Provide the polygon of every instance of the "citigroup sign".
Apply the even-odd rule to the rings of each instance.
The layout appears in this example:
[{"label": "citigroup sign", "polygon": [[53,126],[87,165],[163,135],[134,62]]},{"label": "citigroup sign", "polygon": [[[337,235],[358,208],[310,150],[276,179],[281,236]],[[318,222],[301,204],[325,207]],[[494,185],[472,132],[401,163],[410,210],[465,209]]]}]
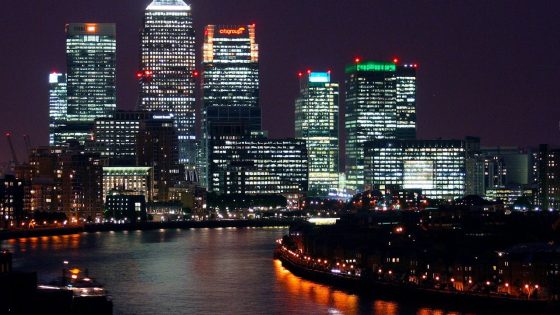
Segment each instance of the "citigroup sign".
[{"label": "citigroup sign", "polygon": [[220,29],[219,32],[220,34],[227,35],[239,35],[243,34],[246,30],[246,28],[244,27],[240,27],[237,29]]}]

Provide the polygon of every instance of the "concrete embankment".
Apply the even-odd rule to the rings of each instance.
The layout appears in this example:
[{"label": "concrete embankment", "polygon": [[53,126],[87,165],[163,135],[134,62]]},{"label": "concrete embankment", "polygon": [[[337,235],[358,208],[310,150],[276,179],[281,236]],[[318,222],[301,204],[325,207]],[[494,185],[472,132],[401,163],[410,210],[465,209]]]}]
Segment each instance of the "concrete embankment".
[{"label": "concrete embankment", "polygon": [[167,229],[178,228],[182,229],[195,228],[219,228],[234,227],[238,228],[259,227],[286,227],[299,220],[287,219],[263,219],[261,220],[220,220],[198,221],[159,222],[148,222],[136,224],[92,224],[81,226],[57,228],[40,228],[25,230],[10,230],[0,231],[0,240],[4,240],[17,238],[36,237],[44,236],[65,235],[88,232],[122,231],[145,230]]}]

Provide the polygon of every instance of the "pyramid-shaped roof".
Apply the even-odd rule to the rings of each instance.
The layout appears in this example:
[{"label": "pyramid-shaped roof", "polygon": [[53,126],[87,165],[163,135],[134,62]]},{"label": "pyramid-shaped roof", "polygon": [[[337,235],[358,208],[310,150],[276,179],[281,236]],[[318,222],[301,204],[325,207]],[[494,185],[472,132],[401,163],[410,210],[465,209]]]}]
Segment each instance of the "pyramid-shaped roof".
[{"label": "pyramid-shaped roof", "polygon": [[190,6],[187,4],[182,0],[154,0],[147,8],[146,10],[155,10],[153,11],[162,10],[177,11],[186,10],[190,10]]}]

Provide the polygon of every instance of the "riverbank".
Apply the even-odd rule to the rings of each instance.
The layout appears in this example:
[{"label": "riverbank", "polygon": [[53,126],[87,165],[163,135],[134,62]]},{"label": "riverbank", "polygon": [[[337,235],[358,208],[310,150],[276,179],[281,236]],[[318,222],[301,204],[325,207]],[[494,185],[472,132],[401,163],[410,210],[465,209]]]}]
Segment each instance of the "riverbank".
[{"label": "riverbank", "polygon": [[369,296],[416,304],[420,306],[427,305],[453,309],[453,308],[470,309],[474,311],[482,309],[496,310],[496,314],[559,314],[560,306],[552,301],[519,299],[515,298],[472,293],[431,289],[405,285],[382,281],[376,281],[368,277],[346,276],[312,269],[302,265],[291,259],[289,254],[277,249],[274,257],[280,260],[282,266],[295,275],[307,280],[324,284],[356,294]]},{"label": "riverbank", "polygon": [[74,234],[86,232],[128,231],[141,230],[173,229],[204,228],[225,228],[229,227],[242,228],[255,227],[259,228],[268,227],[288,227],[293,223],[301,221],[300,219],[261,219],[259,220],[219,220],[197,221],[158,222],[149,222],[133,224],[91,224],[82,226],[55,228],[40,228],[25,230],[14,230],[0,231],[0,240],[5,240],[19,238],[49,236]]}]

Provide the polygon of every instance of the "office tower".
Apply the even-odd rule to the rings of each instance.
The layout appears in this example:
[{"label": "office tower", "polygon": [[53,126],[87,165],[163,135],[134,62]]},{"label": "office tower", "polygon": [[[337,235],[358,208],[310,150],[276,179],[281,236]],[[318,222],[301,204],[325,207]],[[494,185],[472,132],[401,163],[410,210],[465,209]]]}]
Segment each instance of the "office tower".
[{"label": "office tower", "polygon": [[139,109],[147,111],[160,112],[167,112],[173,115],[174,125],[177,130],[179,157],[181,163],[190,168],[194,167],[196,154],[195,113],[195,41],[191,7],[181,0],[155,0],[146,8],[141,32],[140,67],[137,77],[140,85],[139,102]]},{"label": "office tower", "polygon": [[152,167],[153,176],[153,198],[157,201],[169,201],[169,189],[180,183],[185,178],[184,167],[179,162],[177,133],[174,124],[173,116],[170,114],[167,116],[159,115],[141,122],[140,129],[137,138],[137,166]]},{"label": "office tower", "polygon": [[466,159],[468,155],[466,141],[460,140],[375,140],[364,143],[365,174],[366,184],[375,189],[395,188],[399,190],[421,190],[427,198],[436,199],[452,200],[464,196],[466,184]]},{"label": "office tower", "polygon": [[307,152],[304,140],[290,139],[268,139],[262,136],[255,135],[250,137],[217,137],[211,141],[209,156],[210,163],[209,168],[210,177],[209,184],[209,192],[228,194],[282,194],[288,198],[296,200],[306,192],[308,187],[308,175]]},{"label": "office tower", "polygon": [[535,208],[542,210],[547,210],[560,209],[560,149],[552,149],[546,144],[541,144],[537,151],[533,152],[532,156],[533,164],[532,170],[533,176],[533,184],[536,188],[535,203]]},{"label": "office tower", "polygon": [[345,115],[346,139],[346,160],[347,188],[352,191],[359,191],[363,189],[364,181],[363,142],[379,139],[415,139],[415,71],[416,65],[405,65],[399,66],[395,63],[370,61],[362,62],[357,58],[356,63],[346,67],[346,111]]},{"label": "office tower", "polygon": [[396,139],[416,139],[416,72],[417,64],[404,64],[399,66],[398,64],[395,72],[396,96]]},{"label": "office tower", "polygon": [[205,29],[203,52],[203,65],[202,78],[203,92],[201,160],[199,166],[201,177],[201,184],[206,186],[208,173],[208,140],[211,136],[210,131],[214,125],[241,125],[249,131],[261,131],[261,110],[259,102],[259,83],[258,46],[255,40],[255,25],[208,25]]},{"label": "office tower", "polygon": [[313,72],[309,71],[305,73],[299,73],[300,81],[300,93],[295,103],[295,137],[305,141],[307,146],[309,174],[308,178],[309,194],[317,196],[328,196],[329,191],[338,188],[339,134],[338,125],[339,105],[339,84],[331,82],[330,72]]},{"label": "office tower", "polygon": [[67,47],[67,123],[63,131],[62,142],[73,138],[83,144],[90,137],[94,119],[111,116],[116,108],[116,31],[115,24],[101,23],[72,23],[66,25]]},{"label": "office tower", "polygon": [[52,72],[49,76],[49,145],[61,145],[62,143],[60,139],[60,128],[65,125],[67,112],[67,85],[66,74]]},{"label": "office tower", "polygon": [[140,130],[141,122],[148,119],[152,119],[155,114],[150,112],[138,111],[122,111],[118,110],[111,117],[96,119],[93,132],[93,142],[88,143],[88,150],[99,153],[103,158],[108,158],[108,163],[112,166],[136,166],[136,146],[137,136]]}]

